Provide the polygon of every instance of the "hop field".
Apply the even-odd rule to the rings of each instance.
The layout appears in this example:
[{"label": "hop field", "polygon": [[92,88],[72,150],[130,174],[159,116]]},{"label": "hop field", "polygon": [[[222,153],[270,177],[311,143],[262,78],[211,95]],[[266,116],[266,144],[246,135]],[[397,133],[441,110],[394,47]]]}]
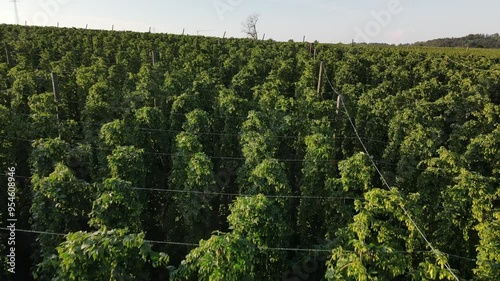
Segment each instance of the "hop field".
[{"label": "hop field", "polygon": [[[195,36],[0,25],[0,37],[4,51],[0,52],[0,164],[2,168],[0,206],[7,206],[8,167],[16,166],[17,270],[40,280],[444,280],[496,280],[500,274],[500,50],[446,48],[339,45],[215,38]],[[0,251],[4,257],[9,253],[8,230],[2,227]],[[0,216],[5,223],[8,208],[0,208]],[[7,278],[7,262],[1,264],[3,277]]]}]

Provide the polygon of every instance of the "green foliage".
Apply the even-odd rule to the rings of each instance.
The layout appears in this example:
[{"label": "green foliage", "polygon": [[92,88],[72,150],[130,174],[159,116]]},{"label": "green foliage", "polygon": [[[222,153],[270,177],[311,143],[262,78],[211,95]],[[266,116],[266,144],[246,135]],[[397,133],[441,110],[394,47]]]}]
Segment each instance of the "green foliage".
[{"label": "green foliage", "polygon": [[[0,166],[4,167],[8,167],[12,160],[15,156],[13,152],[13,141],[6,138],[0,139],[0,148],[2,152],[0,155]],[[14,124],[11,124],[10,116],[10,112],[8,108],[0,104],[0,134],[6,137],[12,134],[12,130],[11,129]]]},{"label": "green foliage", "polygon": [[470,34],[464,37],[456,38],[449,38],[435,39],[428,41],[415,43],[415,45],[420,46],[446,47],[479,48],[500,48],[500,38],[498,33],[490,35],[486,34]]},{"label": "green foliage", "polygon": [[144,149],[138,149],[133,146],[119,146],[113,150],[112,154],[108,156],[108,159],[111,177],[119,178],[124,180],[129,181],[136,187],[144,187],[145,171],[145,166],[143,158]]},{"label": "green foliage", "polygon": [[290,191],[285,170],[285,165],[274,159],[266,159],[256,166],[252,172],[247,180],[251,185],[250,189],[248,191],[254,194],[263,193],[263,194],[280,195],[289,195]]},{"label": "green foliage", "polygon": [[[61,163],[55,165],[54,171],[45,177],[35,174],[32,179],[33,189],[33,199],[30,211],[33,222],[33,227],[35,230],[59,233],[64,233],[77,230],[86,225],[86,219],[90,211],[90,205],[92,194],[89,184],[76,178],[69,168]],[[55,252],[55,248],[60,242],[60,237],[44,235],[39,238],[39,247],[40,255],[44,260],[38,267],[36,275],[44,280],[49,276],[53,276],[56,270],[51,263],[47,263]]]},{"label": "green foliage", "polygon": [[[319,134],[310,135],[305,138],[306,152],[302,169],[301,192],[304,196],[314,196],[317,194],[322,194],[325,196],[338,195],[327,189],[327,180],[335,175],[337,166],[331,160],[334,156],[334,145],[326,134]],[[337,210],[335,202],[329,200],[323,201],[312,200],[306,198],[301,200],[298,212],[298,217],[297,222],[303,243],[315,243],[317,238],[325,236],[327,227],[326,218],[328,217],[333,221],[337,221],[337,219],[329,216]]]},{"label": "green foliage", "polygon": [[[184,245],[164,244],[157,246],[171,255],[173,267],[184,261],[174,278],[214,280],[276,280],[293,271],[293,278],[305,279],[296,266],[311,256],[307,251],[269,250],[279,247],[310,249],[317,247],[332,250],[332,257],[308,275],[308,279],[353,280],[424,280],[451,279],[445,266],[448,262],[461,280],[498,280],[498,224],[500,160],[500,71],[498,50],[434,48],[279,42],[147,33],[120,32],[0,25],[0,37],[7,44],[11,59],[7,66],[5,53],[0,51],[0,167],[18,166],[19,226],[61,234],[98,229],[104,242],[108,231],[127,228],[133,233],[145,232],[151,240],[195,243],[204,240],[191,254]],[[88,257],[76,245],[60,245],[62,236],[41,235],[28,239],[20,235],[20,245],[33,248],[33,265],[38,280],[51,280],[61,271],[60,280],[106,280],[117,261],[137,261],[137,252],[112,250],[113,256]],[[166,268],[153,269],[141,258],[139,272],[119,268],[120,278],[165,280]],[[432,253],[400,206],[404,207],[438,251]],[[52,92],[51,72],[58,73],[61,98],[56,104]],[[61,270],[62,253],[55,251],[59,244],[60,249],[76,251]],[[402,199],[393,191],[381,191],[386,182],[400,191]],[[323,62],[323,81],[318,90],[319,62]],[[354,132],[344,110],[346,108],[359,134]],[[344,103],[337,104],[337,91],[342,94]],[[97,262],[110,266],[101,273]],[[373,162],[384,177],[384,182],[375,171]]]},{"label": "green foliage", "polygon": [[[406,209],[410,206],[416,211],[415,203],[418,199],[418,195],[414,195],[408,200],[410,204],[403,204],[397,190],[388,191],[373,189],[365,194],[365,202],[356,201],[356,209],[358,213],[353,217],[354,221],[347,226],[347,228],[339,231],[339,240],[336,247],[332,252],[332,257],[327,263],[328,267],[326,275],[327,280],[397,280],[401,278],[408,280],[454,280],[453,276],[446,270],[447,257],[441,253],[426,252],[425,248],[420,251],[420,247],[426,247],[425,243],[420,242],[419,234],[407,214],[401,207]],[[420,221],[416,221],[421,225]]]},{"label": "green foliage", "polygon": [[57,105],[54,100],[53,93],[44,93],[46,94],[34,95],[29,97],[28,104],[31,110],[32,128],[36,136],[56,137],[58,133],[57,112]]},{"label": "green foliage", "polygon": [[289,227],[286,222],[286,217],[282,208],[273,199],[268,199],[262,195],[250,197],[238,198],[234,204],[230,208],[231,214],[227,217],[234,234],[240,235],[245,237],[260,248],[285,246],[289,234]]},{"label": "green foliage", "polygon": [[489,222],[478,224],[476,228],[478,230],[481,241],[477,249],[478,253],[477,267],[475,270],[476,274],[483,280],[495,280],[500,274],[499,266],[500,262],[500,247],[498,246],[500,239],[500,216],[498,212],[494,212],[493,217]]},{"label": "green foliage", "polygon": [[253,244],[248,240],[236,234],[221,234],[212,236],[208,241],[200,240],[200,246],[189,253],[181,264],[179,269],[172,271],[171,276],[172,280],[192,280],[191,277],[201,281],[205,280],[216,281],[237,281],[244,280],[248,281],[255,280],[256,270],[257,254],[257,250]]},{"label": "green foliage", "polygon": [[94,201],[92,211],[90,214],[90,219],[89,224],[98,228],[117,229],[123,229],[127,228],[134,232],[138,232],[142,229],[141,220],[143,213],[143,198],[138,195],[136,191],[132,190],[133,187],[131,183],[120,179],[110,178],[111,179],[106,179],[102,185],[100,197]]},{"label": "green foliage", "polygon": [[67,166],[59,162],[55,167],[54,171],[45,178],[41,178],[37,176],[33,177],[34,191],[39,199],[43,201],[36,205],[36,208],[33,208],[33,219],[41,223],[41,228],[50,229],[65,229],[69,227],[71,221],[86,214],[85,199],[89,199],[88,184],[76,178]]},{"label": "green foliage", "polygon": [[56,163],[66,161],[70,148],[69,144],[57,138],[55,139],[39,140],[33,144],[34,149],[32,153],[32,165],[34,170],[38,175],[42,177],[46,176],[54,170]]},{"label": "green foliage", "polygon": [[373,178],[375,171],[367,155],[361,152],[355,155],[344,161],[339,162],[340,177],[340,183],[345,191],[355,190],[356,191],[368,191],[370,188],[371,179]]},{"label": "green foliage", "polygon": [[185,226],[191,234],[197,236],[207,231],[209,220],[205,214],[213,209],[211,201],[214,197],[210,192],[215,192],[215,180],[213,174],[213,165],[209,157],[205,153],[197,151],[202,151],[202,146],[199,142],[198,137],[191,133],[183,132],[176,136],[176,151],[171,174],[169,179],[171,187],[176,190],[186,191],[186,193],[180,193],[173,198],[177,206],[177,210],[183,221]]},{"label": "green foliage", "polygon": [[277,272],[283,271],[283,264],[286,254],[268,248],[273,247],[285,247],[289,237],[290,229],[286,222],[282,208],[272,200],[268,199],[261,194],[253,197],[240,198],[230,207],[231,213],[228,218],[232,232],[228,233],[218,233],[206,241],[200,241],[200,246],[190,252],[177,270],[172,271],[171,275],[176,280],[192,280],[188,278],[197,278],[197,280],[275,280]]},{"label": "green foliage", "polygon": [[101,230],[93,233],[81,232],[69,233],[63,243],[57,247],[57,257],[54,262],[58,264],[58,271],[53,280],[107,280],[111,281],[132,280],[149,280],[150,277],[146,274],[145,268],[149,264],[155,267],[166,266],[169,260],[168,256],[164,253],[159,253],[152,250],[148,242],[146,242],[144,233],[132,234],[126,229],[117,229],[113,230]]}]

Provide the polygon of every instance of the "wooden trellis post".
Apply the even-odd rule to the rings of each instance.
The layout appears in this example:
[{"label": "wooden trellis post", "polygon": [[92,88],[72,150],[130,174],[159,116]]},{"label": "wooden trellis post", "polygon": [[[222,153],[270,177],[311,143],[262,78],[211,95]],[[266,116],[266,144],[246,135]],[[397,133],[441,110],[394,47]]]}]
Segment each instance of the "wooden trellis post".
[{"label": "wooden trellis post", "polygon": [[53,88],[54,98],[57,105],[57,112],[58,110],[57,117],[58,121],[64,119],[63,113],[60,104],[60,95],[59,82],[57,73],[53,72],[51,73]]},{"label": "wooden trellis post", "polygon": [[51,74],[53,87],[53,91],[55,100],[58,104],[60,101],[60,92],[58,82],[58,77],[57,73],[53,72]]},{"label": "wooden trellis post", "polygon": [[340,111],[343,102],[342,97],[340,94],[337,99],[337,108],[336,113],[338,117],[340,117],[341,109]]},{"label": "wooden trellis post", "polygon": [[10,55],[7,43],[5,42],[4,41],[4,45],[6,56],[7,65],[10,67],[11,67],[10,59]]},{"label": "wooden trellis post", "polygon": [[321,61],[320,66],[318,82],[317,90],[317,94],[319,95],[321,94],[321,90],[323,78],[323,71],[324,63],[325,62]]}]

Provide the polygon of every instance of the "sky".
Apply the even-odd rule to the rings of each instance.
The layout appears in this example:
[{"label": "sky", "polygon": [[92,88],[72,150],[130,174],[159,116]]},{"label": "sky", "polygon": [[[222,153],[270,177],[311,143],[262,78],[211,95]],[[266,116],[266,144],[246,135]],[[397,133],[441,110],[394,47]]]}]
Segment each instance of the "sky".
[{"label": "sky", "polygon": [[[114,30],[128,30],[146,32],[151,28],[152,32],[178,34],[184,32],[191,35],[222,36],[226,31],[226,37],[243,37],[242,24],[249,15],[259,14],[257,29],[259,36],[278,41],[302,41],[305,35],[306,41],[317,41],[325,43],[376,42],[395,44],[401,44],[446,37],[459,37],[471,34],[489,34],[500,33],[500,1],[494,0],[345,0],[159,0],[17,0],[19,24],[47,26],[71,27],[110,30],[114,24]],[[0,0],[0,23],[16,24],[16,16],[13,0]]]}]

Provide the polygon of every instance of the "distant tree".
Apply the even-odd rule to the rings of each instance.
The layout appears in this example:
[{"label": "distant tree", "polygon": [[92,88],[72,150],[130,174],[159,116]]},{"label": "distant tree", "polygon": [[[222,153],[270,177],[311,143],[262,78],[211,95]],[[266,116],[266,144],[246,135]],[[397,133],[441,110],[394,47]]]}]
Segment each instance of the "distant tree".
[{"label": "distant tree", "polygon": [[243,27],[242,32],[246,34],[248,37],[256,40],[258,39],[257,24],[257,23],[259,19],[259,15],[257,14],[252,14],[247,18],[246,22],[243,22],[242,25]]}]

